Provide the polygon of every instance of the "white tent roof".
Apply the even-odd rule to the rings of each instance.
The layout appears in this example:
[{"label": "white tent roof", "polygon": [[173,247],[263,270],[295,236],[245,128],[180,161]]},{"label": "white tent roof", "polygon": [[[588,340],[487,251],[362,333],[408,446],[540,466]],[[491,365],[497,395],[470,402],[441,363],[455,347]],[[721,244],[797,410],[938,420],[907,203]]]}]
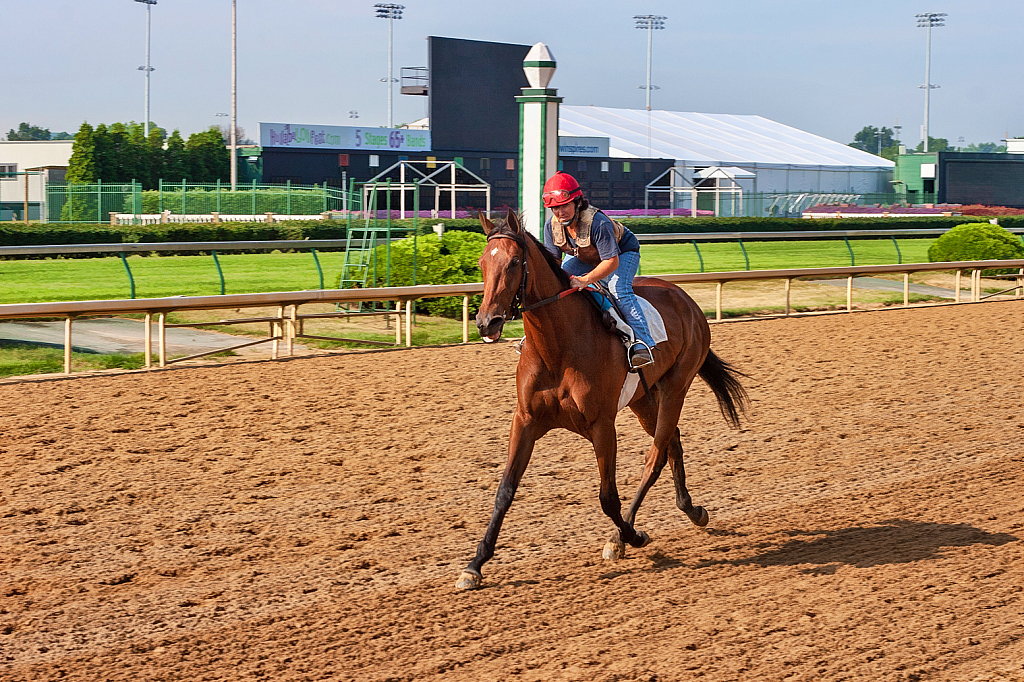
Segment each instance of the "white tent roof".
[{"label": "white tent roof", "polygon": [[893,162],[834,141],[755,115],[709,114],[655,110],[650,112],[650,147],[648,147],[648,111],[588,106],[561,105],[560,111],[559,133],[564,135],[610,137],[611,155],[626,158],[648,157],[677,159],[688,163],[727,166],[738,164],[778,164],[881,168],[893,168]]}]

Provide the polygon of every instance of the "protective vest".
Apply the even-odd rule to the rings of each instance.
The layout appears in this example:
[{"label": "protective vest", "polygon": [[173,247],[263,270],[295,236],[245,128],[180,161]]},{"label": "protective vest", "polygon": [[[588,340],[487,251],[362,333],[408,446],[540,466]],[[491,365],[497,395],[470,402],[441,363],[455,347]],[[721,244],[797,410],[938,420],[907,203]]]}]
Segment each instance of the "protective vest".
[{"label": "protective vest", "polygon": [[[589,265],[598,265],[601,261],[596,247],[591,244],[591,227],[595,215],[600,212],[604,215],[598,208],[591,206],[580,213],[576,226],[576,248],[571,247],[568,243],[565,226],[554,214],[551,219],[552,236],[554,243],[562,252],[575,256]],[[625,227],[616,220],[609,218],[612,222],[615,241],[619,242],[624,234]]]}]

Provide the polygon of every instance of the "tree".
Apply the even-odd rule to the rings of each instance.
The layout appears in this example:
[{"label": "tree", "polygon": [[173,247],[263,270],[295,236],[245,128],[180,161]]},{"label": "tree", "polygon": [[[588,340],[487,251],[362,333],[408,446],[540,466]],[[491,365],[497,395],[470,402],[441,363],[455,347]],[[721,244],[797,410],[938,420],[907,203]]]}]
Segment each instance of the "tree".
[{"label": "tree", "polygon": [[874,154],[879,153],[879,137],[881,140],[881,148],[883,151],[888,148],[897,146],[894,137],[894,132],[892,129],[883,127],[866,126],[854,136],[854,141],[849,146]]},{"label": "tree", "polygon": [[90,124],[84,121],[74,138],[66,179],[67,184],[83,184],[95,182],[98,177],[96,168],[95,147],[95,132]]},{"label": "tree", "polygon": [[154,189],[158,187],[159,181],[164,175],[166,160],[166,154],[164,148],[165,131],[151,125],[149,137],[145,140],[147,167],[143,182],[146,189]]},{"label": "tree", "polygon": [[[236,126],[236,143],[240,145],[245,145],[256,144],[253,140],[247,138],[244,128],[240,126]],[[225,145],[230,145],[230,126],[224,125],[213,126],[222,136]]]},{"label": "tree", "polygon": [[1006,145],[1000,145],[995,142],[984,142],[976,144],[973,143],[961,149],[966,152],[995,153],[1006,153]]},{"label": "tree", "polygon": [[163,178],[168,181],[178,181],[182,179],[188,179],[190,172],[187,154],[185,148],[185,143],[180,134],[179,130],[175,129],[167,140],[166,150],[164,152]]},{"label": "tree", "polygon": [[74,136],[66,132],[63,131],[55,133],[51,133],[50,140],[73,140]]},{"label": "tree", "polygon": [[[948,151],[955,151],[949,144],[947,138],[934,138],[930,136],[928,137],[929,144],[929,153]],[[923,142],[919,142],[914,151],[923,152]]]},{"label": "tree", "polygon": [[113,183],[116,173],[116,156],[109,130],[106,124],[101,123],[97,125],[93,136],[94,140],[95,170],[96,175],[93,181],[100,180]]},{"label": "tree", "polygon": [[6,137],[10,141],[20,141],[51,140],[51,135],[49,129],[45,129],[37,126],[32,125],[26,122],[19,123],[18,130],[10,129]]},{"label": "tree", "polygon": [[230,174],[230,154],[224,143],[220,132],[215,126],[211,126],[207,131],[190,135],[185,147],[187,154],[192,180],[198,182],[213,182],[217,180],[229,180]]}]

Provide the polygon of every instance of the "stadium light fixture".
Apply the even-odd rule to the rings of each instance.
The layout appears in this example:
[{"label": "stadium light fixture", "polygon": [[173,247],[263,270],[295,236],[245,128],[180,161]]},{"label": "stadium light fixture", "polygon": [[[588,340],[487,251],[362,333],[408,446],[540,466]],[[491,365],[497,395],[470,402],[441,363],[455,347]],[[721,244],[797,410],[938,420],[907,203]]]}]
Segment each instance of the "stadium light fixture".
[{"label": "stadium light fixture", "polygon": [[654,30],[661,30],[665,28],[665,21],[668,17],[656,15],[635,15],[633,18],[635,22],[634,28],[648,30],[646,85],[639,88],[646,90],[646,107],[649,112],[651,109],[651,91],[659,88],[651,84],[652,62],[652,39]]},{"label": "stadium light fixture", "polygon": [[144,71],[145,75],[145,96],[144,119],[144,135],[147,139],[149,135],[150,115],[150,75],[154,68],[150,66],[151,42],[151,10],[152,6],[157,4],[157,0],[134,0],[146,5],[147,15],[146,44],[146,65],[137,67],[139,71]]},{"label": "stadium light fixture", "polygon": [[388,19],[388,77],[380,81],[386,82],[388,90],[388,103],[387,108],[388,128],[393,128],[393,83],[398,81],[393,76],[393,20],[401,20],[404,6],[399,4],[385,3],[378,3],[374,5],[376,12],[376,18]]},{"label": "stadium light fixture", "polygon": [[930,83],[930,65],[931,33],[932,27],[943,27],[947,13],[928,12],[915,15],[917,20],[917,26],[927,28],[926,53],[926,75],[925,84],[918,87],[925,90],[925,99],[924,122],[922,127],[923,151],[929,152],[929,124],[930,102],[930,90],[940,87]]}]

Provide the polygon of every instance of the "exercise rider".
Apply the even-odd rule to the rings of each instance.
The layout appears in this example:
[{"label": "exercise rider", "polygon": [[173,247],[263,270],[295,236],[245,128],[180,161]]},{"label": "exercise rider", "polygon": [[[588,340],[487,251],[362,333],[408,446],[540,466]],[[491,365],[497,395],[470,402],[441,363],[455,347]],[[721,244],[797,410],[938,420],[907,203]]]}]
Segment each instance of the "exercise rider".
[{"label": "exercise rider", "polygon": [[554,254],[562,258],[562,268],[569,274],[573,288],[583,288],[600,281],[607,287],[615,299],[619,310],[634,332],[637,342],[629,350],[629,366],[635,369],[652,363],[655,344],[633,290],[633,283],[640,261],[639,242],[632,232],[589,204],[575,178],[561,170],[546,181],[542,195],[545,207],[551,209],[553,216],[544,225],[544,244]]}]

